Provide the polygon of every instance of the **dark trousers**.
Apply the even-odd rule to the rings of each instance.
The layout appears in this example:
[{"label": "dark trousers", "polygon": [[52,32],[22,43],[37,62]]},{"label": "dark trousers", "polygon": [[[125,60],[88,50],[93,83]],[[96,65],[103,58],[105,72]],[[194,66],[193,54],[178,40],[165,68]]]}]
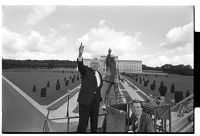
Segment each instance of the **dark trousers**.
[{"label": "dark trousers", "polygon": [[86,130],[88,123],[89,118],[90,116],[91,132],[97,132],[98,118],[99,108],[100,102],[96,95],[95,95],[90,105],[86,106],[79,103],[79,122],[77,130],[77,132],[86,132]]},{"label": "dark trousers", "polygon": [[109,104],[108,100],[109,102],[109,94],[112,87],[113,85],[114,87],[115,98],[116,97],[118,97],[118,91],[119,93],[118,87],[118,83],[114,82],[109,82],[108,88],[107,89],[105,93],[105,104],[108,105]]}]

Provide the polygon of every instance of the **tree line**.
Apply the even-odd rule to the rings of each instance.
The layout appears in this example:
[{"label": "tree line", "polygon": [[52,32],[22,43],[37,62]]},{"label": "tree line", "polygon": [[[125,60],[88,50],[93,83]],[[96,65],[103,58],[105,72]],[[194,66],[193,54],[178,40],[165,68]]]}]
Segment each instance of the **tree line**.
[{"label": "tree line", "polygon": [[77,67],[77,63],[76,61],[62,60],[20,60],[6,59],[2,59],[2,69],[7,69],[24,68],[75,68]]},{"label": "tree line", "polygon": [[[76,61],[62,60],[26,60],[22,60],[6,59],[2,59],[2,69],[6,69],[23,68],[61,68],[59,67],[66,68],[75,68],[77,67],[77,63]],[[191,66],[189,65],[182,65],[184,64],[176,65],[166,64],[160,67],[151,67],[144,65],[142,65],[142,70],[150,70],[161,71],[165,73],[177,74],[184,75],[192,76],[193,74],[193,70]]]},{"label": "tree line", "polygon": [[160,67],[149,67],[145,65],[142,65],[142,70],[150,70],[161,71],[165,73],[176,74],[183,75],[192,76],[194,71],[190,65],[184,65],[182,64],[178,65],[166,64]]}]

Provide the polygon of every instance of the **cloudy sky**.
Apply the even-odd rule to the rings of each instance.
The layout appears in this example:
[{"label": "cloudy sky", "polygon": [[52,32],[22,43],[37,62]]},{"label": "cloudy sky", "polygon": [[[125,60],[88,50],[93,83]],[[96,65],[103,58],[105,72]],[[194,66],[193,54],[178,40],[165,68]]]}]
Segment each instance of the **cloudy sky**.
[{"label": "cloudy sky", "polygon": [[181,64],[193,66],[193,59],[194,55],[193,50],[193,6],[63,6],[15,6],[12,5],[8,6],[3,6],[2,15],[3,19],[2,28],[2,57],[8,59],[36,59],[43,60],[49,59],[72,60],[76,60],[78,53],[78,47],[82,41],[85,47],[83,57],[86,58],[98,57],[102,55],[106,55],[109,48],[111,48],[113,54],[118,56],[119,59],[132,60],[141,60],[144,65],[151,66],[161,66],[165,64],[171,64],[176,65]]}]

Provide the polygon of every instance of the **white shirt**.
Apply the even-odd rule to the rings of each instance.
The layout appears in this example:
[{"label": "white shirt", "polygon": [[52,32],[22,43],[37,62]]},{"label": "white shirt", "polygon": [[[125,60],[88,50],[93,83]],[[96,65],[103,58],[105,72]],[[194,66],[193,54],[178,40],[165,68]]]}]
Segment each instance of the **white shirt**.
[{"label": "white shirt", "polygon": [[[98,72],[96,71],[95,70],[95,75],[97,83],[98,88],[100,85],[100,76]],[[82,57],[78,57],[78,61],[81,62],[83,58]]]},{"label": "white shirt", "polygon": [[98,88],[100,85],[100,76],[98,72],[96,71],[95,70],[95,75],[97,83]]}]

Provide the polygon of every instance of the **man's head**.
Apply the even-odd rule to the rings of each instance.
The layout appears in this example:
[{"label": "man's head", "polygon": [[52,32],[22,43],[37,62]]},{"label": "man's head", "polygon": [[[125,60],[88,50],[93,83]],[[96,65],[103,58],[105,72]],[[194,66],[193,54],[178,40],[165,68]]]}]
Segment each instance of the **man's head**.
[{"label": "man's head", "polygon": [[142,113],[143,108],[142,107],[142,102],[138,101],[137,102],[133,102],[132,106],[131,107],[135,115],[138,116]]},{"label": "man's head", "polygon": [[100,63],[98,59],[96,58],[95,58],[91,60],[90,63],[90,67],[94,70],[98,70],[98,69],[100,65]]}]

